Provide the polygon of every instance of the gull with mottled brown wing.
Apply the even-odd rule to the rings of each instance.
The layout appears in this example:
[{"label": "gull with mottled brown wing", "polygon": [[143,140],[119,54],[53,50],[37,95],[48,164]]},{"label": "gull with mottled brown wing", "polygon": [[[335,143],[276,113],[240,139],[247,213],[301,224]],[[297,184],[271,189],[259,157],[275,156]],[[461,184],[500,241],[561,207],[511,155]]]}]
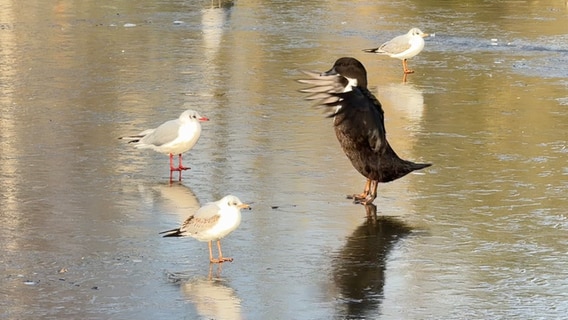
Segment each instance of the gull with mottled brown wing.
[{"label": "gull with mottled brown wing", "polygon": [[[241,202],[239,198],[232,195],[228,195],[217,201],[208,203],[200,208],[197,212],[186,219],[183,223],[181,227],[161,232],[159,234],[165,234],[164,237],[192,237],[203,242],[207,241],[209,248],[210,263],[222,263],[226,261],[233,261],[233,258],[223,257],[220,240],[236,229],[241,224],[241,209],[250,209],[249,205]],[[218,251],[219,255],[217,259],[213,259],[212,246],[212,241],[217,241]]]}]

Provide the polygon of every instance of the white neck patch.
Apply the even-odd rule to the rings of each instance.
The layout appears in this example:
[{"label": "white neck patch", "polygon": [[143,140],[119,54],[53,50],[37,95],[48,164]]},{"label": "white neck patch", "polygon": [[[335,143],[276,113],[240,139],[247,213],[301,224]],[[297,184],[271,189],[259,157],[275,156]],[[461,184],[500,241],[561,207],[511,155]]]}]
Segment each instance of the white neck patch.
[{"label": "white neck patch", "polygon": [[357,86],[358,84],[357,79],[353,78],[345,77],[348,81],[348,83],[345,87],[343,92],[348,92],[352,91],[352,88]]},{"label": "white neck patch", "polygon": [[[348,81],[348,83],[345,87],[343,92],[349,92],[353,90],[353,87],[356,87],[358,84],[357,79],[345,77]],[[340,105],[339,104],[336,108],[335,112],[338,113],[342,106]],[[334,118],[335,120],[335,117]]]}]

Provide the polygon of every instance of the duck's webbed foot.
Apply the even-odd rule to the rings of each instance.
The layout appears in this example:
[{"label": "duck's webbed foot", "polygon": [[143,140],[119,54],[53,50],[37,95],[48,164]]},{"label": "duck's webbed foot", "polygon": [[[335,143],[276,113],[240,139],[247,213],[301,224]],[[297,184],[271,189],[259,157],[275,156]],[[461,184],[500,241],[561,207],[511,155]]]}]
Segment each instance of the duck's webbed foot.
[{"label": "duck's webbed foot", "polygon": [[[377,182],[369,179],[367,179],[365,186],[364,191],[360,194],[347,195],[347,199],[352,199],[354,204],[371,204],[374,200],[376,197],[376,190]],[[370,190],[375,190],[374,195],[372,191]]]}]

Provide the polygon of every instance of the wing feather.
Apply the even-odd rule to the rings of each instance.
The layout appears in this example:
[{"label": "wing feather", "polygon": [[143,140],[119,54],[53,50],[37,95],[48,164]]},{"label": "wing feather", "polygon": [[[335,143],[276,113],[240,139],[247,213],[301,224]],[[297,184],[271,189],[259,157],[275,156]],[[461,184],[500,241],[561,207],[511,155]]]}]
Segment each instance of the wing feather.
[{"label": "wing feather", "polygon": [[335,126],[341,125],[343,121],[349,121],[352,128],[358,128],[364,132],[364,136],[368,141],[370,148],[377,152],[385,149],[387,144],[386,139],[386,131],[384,125],[384,112],[379,101],[367,88],[359,87],[355,87],[344,93],[348,80],[340,75],[324,76],[314,72],[303,72],[312,79],[302,80],[297,81],[301,83],[313,85],[314,86],[299,91],[310,94],[304,99],[314,101],[317,107],[323,107],[329,113],[327,117],[335,117]]},{"label": "wing feather", "polygon": [[411,46],[405,35],[401,35],[403,36],[398,36],[391,40],[381,45],[378,50],[380,52],[385,52],[390,54],[394,54],[403,52],[409,49]]},{"label": "wing feather", "polygon": [[196,234],[211,228],[219,221],[220,217],[219,210],[221,209],[214,203],[209,203],[199,209],[196,213],[185,220],[180,229],[183,233],[184,232],[192,234]]},{"label": "wing feather", "polygon": [[169,143],[175,140],[178,136],[178,131],[180,127],[180,124],[178,119],[168,121],[156,128],[151,131],[147,134],[140,140],[140,144],[144,144],[148,145],[159,146]]}]

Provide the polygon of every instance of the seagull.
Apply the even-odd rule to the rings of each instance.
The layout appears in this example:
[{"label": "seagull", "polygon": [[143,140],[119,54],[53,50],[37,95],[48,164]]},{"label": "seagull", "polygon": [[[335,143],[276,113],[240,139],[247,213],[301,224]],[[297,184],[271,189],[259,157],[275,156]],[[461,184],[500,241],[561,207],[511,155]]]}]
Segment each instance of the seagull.
[{"label": "seagull", "polygon": [[[250,209],[249,205],[241,202],[238,197],[231,195],[227,195],[220,200],[208,203],[202,207],[194,214],[188,217],[183,223],[181,227],[161,232],[159,234],[166,234],[162,237],[185,237],[190,236],[202,242],[208,241],[210,263],[222,263],[226,261],[232,262],[234,258],[223,257],[221,247],[220,240],[233,231],[240,225],[241,219],[241,209]],[[212,241],[217,241],[218,251],[219,255],[217,259],[213,259],[212,246]]]},{"label": "seagull", "polygon": [[[186,152],[193,148],[200,136],[201,132],[201,122],[210,120],[206,117],[200,116],[199,113],[193,110],[186,110],[180,115],[178,119],[168,121],[153,129],[148,129],[143,131],[136,135],[121,137],[121,139],[129,140],[129,143],[135,143],[135,147],[141,149],[151,149],[164,154],[169,154],[170,160],[170,181],[172,178],[172,172],[179,171],[179,178],[181,181],[181,171],[191,169],[182,165],[182,153]],[[179,154],[178,167],[174,167],[174,154]]]},{"label": "seagull", "polygon": [[408,69],[407,60],[419,54],[423,49],[425,44],[423,38],[429,36],[428,34],[424,33],[418,28],[412,28],[407,34],[398,36],[384,43],[377,48],[368,49],[364,49],[363,52],[382,54],[386,54],[393,58],[397,58],[402,60],[404,74],[414,73],[413,70]]},{"label": "seagull", "polygon": [[425,168],[432,164],[416,163],[401,159],[392,148],[387,140],[384,122],[384,112],[379,101],[367,88],[367,73],[362,63],[351,57],[344,57],[337,60],[330,70],[321,74],[315,72],[303,71],[310,79],[297,81],[313,86],[299,91],[310,94],[305,99],[316,101],[316,105],[333,111],[328,117],[334,117],[334,127],[337,138],[344,152],[356,170],[368,179],[363,192],[348,197],[359,203],[367,205],[372,203],[377,195],[377,185],[398,179],[413,171]]}]

